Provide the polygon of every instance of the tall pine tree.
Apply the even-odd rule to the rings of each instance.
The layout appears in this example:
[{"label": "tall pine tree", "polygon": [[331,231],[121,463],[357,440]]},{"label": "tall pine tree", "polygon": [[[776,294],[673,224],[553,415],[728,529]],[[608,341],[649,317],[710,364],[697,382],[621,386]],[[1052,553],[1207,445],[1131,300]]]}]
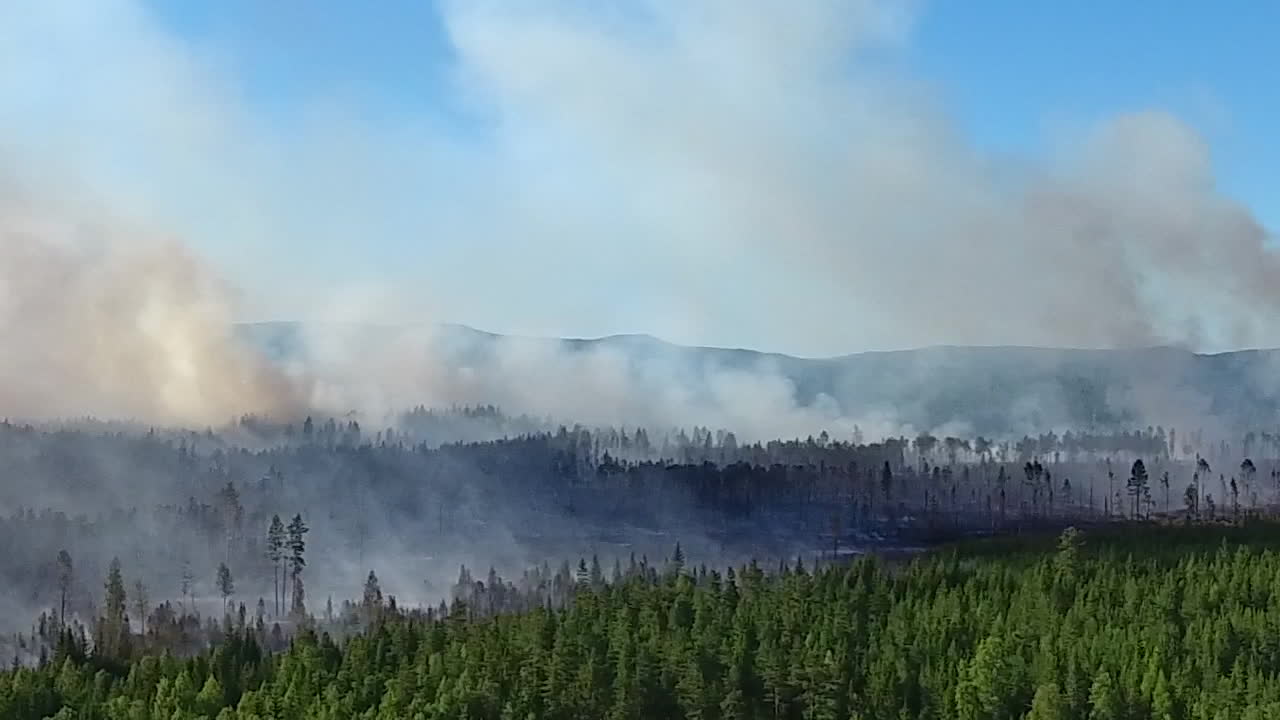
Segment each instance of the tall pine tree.
[{"label": "tall pine tree", "polygon": [[274,591],[273,601],[275,614],[278,616],[281,612],[281,589],[280,585],[281,563],[284,556],[284,549],[286,541],[286,530],[278,514],[274,514],[268,530],[267,543],[267,558],[272,562]]}]

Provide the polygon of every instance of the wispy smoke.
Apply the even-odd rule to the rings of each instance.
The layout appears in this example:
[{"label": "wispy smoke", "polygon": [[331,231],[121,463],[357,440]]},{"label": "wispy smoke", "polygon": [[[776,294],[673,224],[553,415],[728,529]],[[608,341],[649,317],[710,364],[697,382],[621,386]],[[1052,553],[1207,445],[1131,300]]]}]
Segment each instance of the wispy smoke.
[{"label": "wispy smoke", "polygon": [[901,424],[864,408],[843,408],[832,397],[820,394],[801,402],[795,381],[769,357],[747,354],[729,361],[673,346],[645,336],[611,338],[605,342],[573,345],[546,339],[495,336],[447,326],[391,327],[319,325],[302,327],[300,341],[286,359],[314,389],[314,404],[333,413],[358,412],[371,419],[389,421],[413,403],[433,407],[486,404],[568,425],[646,427],[659,431],[696,426],[733,430],[740,439],[750,441],[832,432],[846,438],[856,429],[869,438],[904,430]]}]

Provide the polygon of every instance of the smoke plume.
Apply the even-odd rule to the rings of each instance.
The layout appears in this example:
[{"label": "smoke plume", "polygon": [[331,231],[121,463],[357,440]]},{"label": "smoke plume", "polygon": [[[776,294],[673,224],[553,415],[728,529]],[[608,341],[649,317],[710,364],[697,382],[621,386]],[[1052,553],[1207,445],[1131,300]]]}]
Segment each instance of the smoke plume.
[{"label": "smoke plume", "polygon": [[[244,291],[236,316],[358,321],[458,321],[505,333],[582,336],[636,330],[684,343],[755,347],[812,355],[941,344],[1133,347],[1165,343],[1206,350],[1280,343],[1277,257],[1260,222],[1217,190],[1208,146],[1192,127],[1159,108],[1137,108],[1078,131],[1042,155],[1010,158],[981,150],[966,138],[927,83],[902,72],[917,8],[914,2],[820,0],[803,4],[652,0],[630,4],[445,2],[436,19],[448,49],[446,81],[432,90],[432,112],[399,104],[392,122],[339,88],[297,89],[271,113],[249,98],[254,72],[227,49],[179,35],[140,2],[112,0],[91,4],[4,4],[0,9],[0,143],[13,165],[76,178],[99,202],[188,240],[192,247],[132,239],[61,245],[23,221],[5,220],[4,324],[16,342],[4,361],[5,378],[42,378],[6,391],[4,411],[49,414],[108,412],[186,419],[291,405],[290,393],[225,338],[232,312],[212,278],[224,275]],[[309,348],[326,379],[307,399],[321,408],[386,408],[428,401],[495,402],[567,418],[738,424],[762,434],[848,424],[855,409],[796,401],[796,389],[769,367],[712,369],[709,386],[690,387],[686,370],[656,358],[640,367],[641,385],[609,353],[585,357],[515,344],[503,347],[498,377],[478,378],[447,364],[432,343],[402,341],[400,345]],[[389,302],[354,310],[346,300],[370,285]]]},{"label": "smoke plume", "polygon": [[152,235],[117,220],[63,204],[45,205],[34,194],[9,186],[0,191],[0,331],[6,342],[0,354],[0,412],[28,419],[87,415],[197,425],[222,423],[243,412],[286,412],[299,407],[300,394],[279,372],[232,339],[229,294],[212,277],[207,267],[180,243]]},{"label": "smoke plume", "polygon": [[715,296],[725,297],[768,335],[767,345],[831,351],[941,344],[1013,344],[1108,347],[1173,343],[1208,349],[1277,342],[1277,258],[1255,217],[1216,191],[1208,149],[1195,131],[1165,111],[1138,109],[1084,129],[1047,159],[1010,160],[975,149],[925,91],[859,58],[901,36],[884,32],[901,13],[897,3],[808,2],[802,10],[774,3],[655,3],[647,32],[629,31],[599,12],[520,13],[481,2],[456,11],[451,24],[468,77],[485,90],[502,118],[535,137],[573,148],[572,167],[610,190],[662,252],[680,253],[691,302],[710,328],[729,310]]}]

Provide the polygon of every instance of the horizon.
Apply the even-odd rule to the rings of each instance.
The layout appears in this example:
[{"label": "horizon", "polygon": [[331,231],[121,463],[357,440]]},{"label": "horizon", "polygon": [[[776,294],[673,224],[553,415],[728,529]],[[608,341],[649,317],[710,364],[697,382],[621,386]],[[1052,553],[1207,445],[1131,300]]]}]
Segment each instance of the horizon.
[{"label": "horizon", "polygon": [[823,361],[836,360],[863,355],[905,353],[935,350],[1024,350],[1053,352],[1122,353],[1161,351],[1172,351],[1204,357],[1210,357],[1257,352],[1280,352],[1280,347],[1248,347],[1217,351],[1202,351],[1175,345],[1152,345],[1129,347],[1084,347],[1000,344],[996,345],[964,345],[946,344],[864,350],[836,355],[810,356],[763,348],[732,346],[686,344],[645,332],[624,332],[593,336],[520,335],[495,332],[464,323],[448,321],[390,322],[359,321],[337,322],[276,319],[236,321],[234,326],[333,326],[347,328],[373,328],[388,330],[429,327],[436,328],[454,328],[497,339],[510,339],[539,341],[596,343],[605,341],[634,339],[647,340],[680,349],[739,352],[801,360]]}]

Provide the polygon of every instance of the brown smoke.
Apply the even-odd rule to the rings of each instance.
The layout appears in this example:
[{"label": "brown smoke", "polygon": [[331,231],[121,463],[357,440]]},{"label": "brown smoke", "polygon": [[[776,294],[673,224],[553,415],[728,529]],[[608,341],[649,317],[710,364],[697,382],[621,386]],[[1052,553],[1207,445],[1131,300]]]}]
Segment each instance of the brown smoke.
[{"label": "brown smoke", "polygon": [[99,415],[159,423],[210,424],[224,422],[243,412],[285,414],[298,406],[299,392],[289,381],[231,338],[230,296],[205,265],[180,243],[140,230],[107,216],[36,198],[33,193],[0,184],[0,338],[0,415],[30,419]]}]

